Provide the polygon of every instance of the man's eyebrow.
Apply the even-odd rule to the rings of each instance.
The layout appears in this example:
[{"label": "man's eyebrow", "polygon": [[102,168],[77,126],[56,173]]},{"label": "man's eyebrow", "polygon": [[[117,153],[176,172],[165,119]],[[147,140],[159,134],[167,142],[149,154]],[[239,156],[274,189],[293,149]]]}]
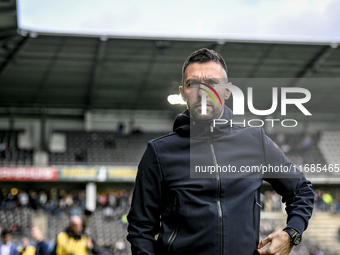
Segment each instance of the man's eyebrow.
[{"label": "man's eyebrow", "polygon": [[209,84],[219,84],[221,79],[215,78],[207,78],[209,79],[205,79],[204,81]]},{"label": "man's eyebrow", "polygon": [[185,82],[185,84],[188,84],[190,82],[199,82],[200,80],[199,79],[191,78],[189,80],[188,78]]}]

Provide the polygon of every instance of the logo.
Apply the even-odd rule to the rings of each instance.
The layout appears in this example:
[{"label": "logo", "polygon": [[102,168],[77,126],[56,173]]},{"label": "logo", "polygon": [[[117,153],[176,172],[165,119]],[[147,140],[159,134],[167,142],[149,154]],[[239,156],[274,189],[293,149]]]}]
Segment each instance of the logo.
[{"label": "logo", "polygon": [[[311,94],[309,90],[303,88],[283,87],[281,89],[281,115],[286,115],[286,109],[288,104],[294,105],[305,115],[313,115],[302,105],[311,99]],[[269,115],[275,112],[277,108],[278,102],[278,88],[273,86],[272,93],[272,105],[270,109],[264,110],[260,110],[256,109],[253,105],[253,90],[252,86],[247,88],[248,94],[248,98],[247,102],[249,111],[256,115],[262,116]],[[234,98],[233,103],[233,111],[234,115],[244,115],[244,95],[241,89],[234,85],[228,84],[215,84],[214,87],[217,88],[225,88],[230,90]],[[303,98],[294,98],[296,99],[287,98],[287,93],[300,93],[306,96]],[[212,86],[207,84],[201,83],[206,86],[210,89],[216,94],[222,106],[222,102],[216,91]],[[203,113],[203,105],[207,106],[206,105],[206,95],[203,94],[201,98],[202,108],[202,115],[207,113]],[[210,95],[214,101],[216,106],[216,102],[211,93],[205,89],[198,87]]]},{"label": "logo", "polygon": [[[222,106],[223,105],[221,99],[216,90],[217,88],[229,89],[233,97],[233,115],[245,115],[245,98],[244,94],[240,88],[231,84],[221,84],[217,82],[214,84],[209,84],[197,81],[190,84],[191,88],[197,88],[207,93],[202,93],[201,98],[201,115],[207,115],[207,96],[208,94],[217,106],[216,96]],[[281,97],[280,99],[281,103],[281,115],[283,116],[287,115],[287,105],[293,105],[299,109],[304,115],[308,116],[312,115],[303,104],[307,103],[311,99],[311,95],[310,91],[304,88],[296,87],[280,87]],[[253,102],[253,87],[247,87],[247,102],[248,110],[253,114],[259,116],[267,116],[272,114],[276,111],[278,104],[278,87],[272,87],[271,92],[272,98],[270,108],[261,110],[255,108]],[[261,124],[255,126],[264,126],[264,121],[271,121],[273,127],[275,121],[280,121],[279,119],[270,119],[266,120],[260,119],[254,119],[247,122],[249,126],[254,126],[249,123],[256,121]],[[297,121],[293,119],[282,120],[281,123],[283,127],[293,127],[297,125]],[[229,122],[226,120],[216,120],[213,124],[225,124]],[[292,125],[285,125],[286,121],[295,123]],[[294,94],[295,98],[290,98],[289,94]],[[300,98],[296,98],[297,93]],[[245,119],[244,121],[240,123],[245,123]]]}]

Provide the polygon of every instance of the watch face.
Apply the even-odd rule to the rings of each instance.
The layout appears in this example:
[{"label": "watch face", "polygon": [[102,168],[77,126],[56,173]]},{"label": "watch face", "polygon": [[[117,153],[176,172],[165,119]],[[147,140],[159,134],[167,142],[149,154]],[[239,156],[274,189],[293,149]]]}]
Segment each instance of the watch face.
[{"label": "watch face", "polygon": [[299,234],[295,236],[294,241],[293,241],[295,245],[298,245],[301,241],[301,234],[300,236]]}]

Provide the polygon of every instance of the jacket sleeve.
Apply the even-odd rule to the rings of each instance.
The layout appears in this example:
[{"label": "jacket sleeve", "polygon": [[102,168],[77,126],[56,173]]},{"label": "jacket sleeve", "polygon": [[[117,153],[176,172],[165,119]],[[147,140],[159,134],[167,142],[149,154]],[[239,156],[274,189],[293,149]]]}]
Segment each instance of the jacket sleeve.
[{"label": "jacket sleeve", "polygon": [[263,146],[265,161],[268,170],[273,170],[275,166],[278,171],[274,173],[270,173],[268,172],[264,174],[264,180],[269,182],[277,193],[282,196],[282,202],[286,204],[286,211],[288,215],[286,228],[293,228],[301,234],[307,228],[310,217],[311,219],[314,202],[314,193],[312,189],[312,184],[305,178],[304,174],[294,167],[294,164],[290,161],[273,141],[269,137],[265,135],[263,129],[262,131]]},{"label": "jacket sleeve", "polygon": [[128,229],[128,234],[127,238],[131,245],[132,254],[135,255],[156,254],[156,243],[155,236],[159,233],[160,223],[161,194],[162,178],[159,161],[154,146],[150,141],[139,165],[133,195],[130,211],[127,217],[129,222]]}]

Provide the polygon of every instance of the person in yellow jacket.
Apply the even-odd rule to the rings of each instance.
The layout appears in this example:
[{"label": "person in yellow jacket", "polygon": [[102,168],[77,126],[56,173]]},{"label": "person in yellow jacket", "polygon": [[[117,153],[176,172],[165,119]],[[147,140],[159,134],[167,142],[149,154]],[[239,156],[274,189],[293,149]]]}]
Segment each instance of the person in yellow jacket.
[{"label": "person in yellow jacket", "polygon": [[34,246],[30,245],[29,244],[29,239],[27,237],[23,237],[22,240],[22,246],[18,246],[17,249],[20,255],[35,255],[36,249]]},{"label": "person in yellow jacket", "polygon": [[83,222],[80,216],[75,215],[70,218],[70,225],[65,231],[58,233],[56,243],[51,255],[88,255],[90,249],[93,254],[100,254],[99,250],[92,238],[83,233]]}]

